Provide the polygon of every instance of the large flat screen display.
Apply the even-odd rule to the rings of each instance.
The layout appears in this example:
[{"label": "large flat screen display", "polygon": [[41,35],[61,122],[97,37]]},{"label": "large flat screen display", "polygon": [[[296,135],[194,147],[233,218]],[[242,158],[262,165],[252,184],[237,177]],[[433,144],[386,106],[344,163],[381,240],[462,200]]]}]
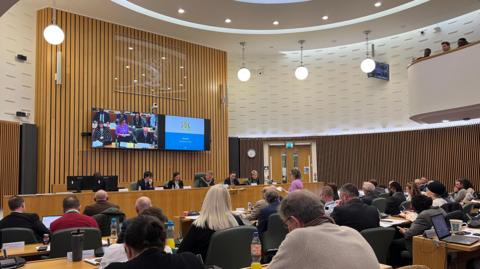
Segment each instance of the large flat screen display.
[{"label": "large flat screen display", "polygon": [[209,150],[209,135],[210,123],[208,119],[185,117],[169,115],[165,115],[164,122],[164,150],[179,150],[196,151]]},{"label": "large flat screen display", "polygon": [[133,149],[158,149],[158,115],[149,113],[145,113],[122,111],[108,110],[100,108],[92,108],[92,147],[97,148],[110,148]]}]

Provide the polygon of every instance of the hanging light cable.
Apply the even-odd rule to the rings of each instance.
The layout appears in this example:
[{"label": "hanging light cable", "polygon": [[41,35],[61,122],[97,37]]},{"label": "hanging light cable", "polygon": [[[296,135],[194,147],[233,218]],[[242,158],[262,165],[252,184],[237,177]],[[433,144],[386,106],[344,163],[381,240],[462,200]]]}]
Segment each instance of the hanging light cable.
[{"label": "hanging light cable", "polygon": [[366,36],[366,58],[361,62],[361,66],[360,67],[363,73],[370,73],[375,69],[376,65],[375,61],[374,60],[370,58],[369,51],[369,40],[368,35],[370,32],[370,30],[363,31]]},{"label": "hanging light cable", "polygon": [[301,47],[300,48],[300,66],[296,68],[295,73],[295,77],[299,80],[305,80],[308,76],[309,73],[307,68],[303,65],[303,45],[305,41],[306,40],[299,40],[298,43],[299,43]]},{"label": "hanging light cable", "polygon": [[240,42],[240,44],[242,47],[242,64],[240,69],[238,70],[237,75],[238,79],[243,82],[245,82],[249,80],[251,76],[250,70],[249,69],[245,67],[245,42]]},{"label": "hanging light cable", "polygon": [[53,12],[52,23],[45,28],[43,32],[44,37],[47,42],[53,45],[57,45],[61,44],[64,40],[65,35],[64,34],[63,30],[56,24],[56,10],[54,7]]}]

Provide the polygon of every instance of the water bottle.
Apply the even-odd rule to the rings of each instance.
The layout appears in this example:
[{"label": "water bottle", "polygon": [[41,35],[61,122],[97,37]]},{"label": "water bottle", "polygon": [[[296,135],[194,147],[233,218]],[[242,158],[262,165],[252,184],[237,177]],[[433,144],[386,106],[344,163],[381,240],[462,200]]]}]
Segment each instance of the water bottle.
[{"label": "water bottle", "polygon": [[261,243],[258,232],[254,232],[253,238],[251,244],[251,256],[252,258],[251,269],[257,269],[261,268],[261,262],[260,264],[261,259],[261,255],[262,249]]},{"label": "water bottle", "polygon": [[112,218],[111,220],[110,231],[110,241],[115,244],[118,238],[118,226],[116,218]]},{"label": "water bottle", "polygon": [[170,247],[173,250],[175,247],[175,243],[174,236],[175,238],[174,229],[174,222],[172,221],[168,221],[167,224],[167,240],[166,245]]},{"label": "water bottle", "polygon": [[79,230],[72,232],[71,241],[72,257],[72,262],[81,261],[83,257],[84,237],[84,232],[80,230]]}]

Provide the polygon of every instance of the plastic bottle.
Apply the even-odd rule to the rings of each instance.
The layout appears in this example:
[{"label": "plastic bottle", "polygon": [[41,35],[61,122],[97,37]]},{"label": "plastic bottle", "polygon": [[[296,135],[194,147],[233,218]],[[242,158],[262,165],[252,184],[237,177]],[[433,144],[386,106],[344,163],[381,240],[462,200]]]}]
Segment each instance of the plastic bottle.
[{"label": "plastic bottle", "polygon": [[175,238],[174,229],[174,222],[172,221],[168,221],[167,224],[167,238],[166,245],[173,249],[175,248],[175,243],[174,236]]},{"label": "plastic bottle", "polygon": [[261,268],[261,256],[262,248],[261,243],[258,232],[254,232],[253,238],[251,244],[251,256],[252,258],[251,269],[257,269]]},{"label": "plastic bottle", "polygon": [[118,239],[118,235],[117,230],[118,232],[118,226],[116,218],[112,218],[111,220],[110,231],[111,229],[110,238],[111,243],[116,243],[117,239]]}]

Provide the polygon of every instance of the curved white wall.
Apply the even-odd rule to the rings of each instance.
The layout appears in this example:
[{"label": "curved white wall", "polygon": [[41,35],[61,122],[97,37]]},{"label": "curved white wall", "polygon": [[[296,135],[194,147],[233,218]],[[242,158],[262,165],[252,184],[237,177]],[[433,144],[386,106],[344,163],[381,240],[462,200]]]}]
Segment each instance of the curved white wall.
[{"label": "curved white wall", "polygon": [[480,94],[479,90],[480,86],[480,44],[475,44],[470,46],[444,54],[416,63],[409,67],[408,72],[409,99],[410,103],[410,115],[416,119],[425,122],[440,122],[443,120],[453,120],[457,119],[478,117],[480,111],[464,111],[464,114],[458,112],[465,108],[480,104]]},{"label": "curved white wall", "polygon": [[[299,52],[281,54],[271,57],[254,55],[247,50],[246,65],[254,71],[250,81],[243,83],[236,78],[237,71],[241,64],[239,55],[229,55],[228,93],[229,101],[229,136],[254,137],[290,136],[344,134],[367,132],[378,132],[436,127],[455,124],[465,124],[464,122],[434,125],[422,125],[410,120],[407,75],[407,67],[414,57],[422,56],[424,48],[429,47],[436,53],[440,51],[440,44],[444,39],[453,43],[460,37],[465,37],[469,40],[480,40],[480,10],[457,18],[421,29],[425,31],[424,35],[420,35],[420,30],[380,39],[374,41],[376,48],[376,60],[390,64],[390,82],[365,77],[367,76],[360,71],[359,65],[365,54],[365,44],[361,43],[338,47],[306,51],[304,61],[310,72],[310,76],[304,81],[297,81],[292,73],[299,64]],[[435,33],[433,27],[441,26],[442,31]],[[308,39],[305,46],[308,48]]]}]

